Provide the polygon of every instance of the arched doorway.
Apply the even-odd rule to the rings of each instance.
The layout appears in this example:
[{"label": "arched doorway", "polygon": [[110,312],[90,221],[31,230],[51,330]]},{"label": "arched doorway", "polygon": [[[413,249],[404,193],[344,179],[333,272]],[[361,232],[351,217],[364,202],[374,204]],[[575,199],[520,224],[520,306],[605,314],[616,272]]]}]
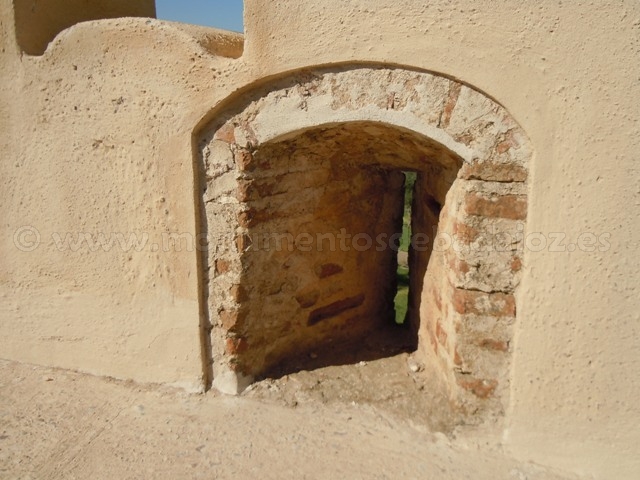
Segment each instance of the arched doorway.
[{"label": "arched doorway", "polygon": [[397,258],[389,243],[399,229],[403,170],[418,172],[412,220],[415,245],[410,255],[411,283],[409,322],[418,351],[454,403],[502,411],[507,395],[511,332],[516,313],[513,293],[519,282],[526,204],[527,167],[530,153],[526,136],[503,108],[479,92],[454,81],[427,73],[380,67],[344,68],[297,73],[220,107],[198,133],[203,228],[210,244],[203,263],[208,273],[203,280],[206,312],[212,331],[206,335],[215,387],[231,392],[241,390],[248,381],[295,356],[327,342],[355,340],[390,320]]}]

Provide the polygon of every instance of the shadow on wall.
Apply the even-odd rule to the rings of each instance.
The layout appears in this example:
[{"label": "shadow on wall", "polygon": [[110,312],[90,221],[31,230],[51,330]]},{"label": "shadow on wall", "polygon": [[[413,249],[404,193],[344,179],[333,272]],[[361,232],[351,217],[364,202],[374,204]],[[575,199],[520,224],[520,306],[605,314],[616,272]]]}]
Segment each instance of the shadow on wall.
[{"label": "shadow on wall", "polygon": [[[464,160],[434,141],[403,128],[378,122],[355,121],[313,128],[261,145],[256,150],[235,148],[236,168],[214,182],[201,185],[205,193],[205,209],[202,224],[210,241],[209,258],[209,302],[214,323],[227,332],[222,348],[232,359],[233,367],[252,377],[277,377],[297,371],[387,357],[417,349],[424,278],[432,249],[428,243],[418,250],[410,248],[411,278],[407,322],[400,327],[395,323],[394,298],[397,291],[397,252],[402,232],[405,171],[417,171],[412,222],[414,232],[430,235],[437,229],[441,207]],[[225,222],[236,222],[243,232],[229,245],[217,238]],[[226,190],[241,174],[234,197],[228,197]],[[204,168],[200,178],[217,176]]]},{"label": "shadow on wall", "polygon": [[421,171],[416,202],[431,200],[430,204],[417,208],[423,215],[413,221],[416,232],[428,232],[437,227],[439,208],[423,176],[446,168],[452,170],[446,175],[437,175],[449,184],[440,188],[447,192],[463,160],[453,161],[450,154],[442,155],[442,148],[407,131],[374,122],[352,122],[303,132],[293,139],[266,144],[253,153],[244,170],[244,186],[238,199],[246,205],[240,223],[246,230],[239,288],[238,323],[233,327],[243,335],[238,348],[245,342],[254,347],[238,354],[239,368],[253,375],[278,376],[300,370],[376,359],[415,349],[418,343],[420,293],[431,250],[411,251],[415,279],[410,292],[410,310],[405,328],[395,324],[394,298],[397,290],[397,250],[401,234],[404,205],[404,170]]},{"label": "shadow on wall", "polygon": [[94,20],[125,17],[145,17],[156,18],[155,0],[13,0],[15,22],[16,40],[21,51],[29,55],[42,55],[51,41],[62,31],[80,22]]}]

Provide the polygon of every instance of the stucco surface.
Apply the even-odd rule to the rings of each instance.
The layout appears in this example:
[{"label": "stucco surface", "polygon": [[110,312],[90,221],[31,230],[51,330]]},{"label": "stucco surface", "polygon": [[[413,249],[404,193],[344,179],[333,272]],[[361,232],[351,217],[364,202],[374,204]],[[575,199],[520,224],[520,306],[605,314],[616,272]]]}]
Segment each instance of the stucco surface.
[{"label": "stucco surface", "polygon": [[[461,79],[498,100],[519,122],[532,141],[534,151],[528,223],[529,231],[566,234],[564,244],[575,243],[581,233],[610,233],[611,247],[607,252],[528,251],[518,303],[519,317],[512,382],[512,403],[505,440],[522,457],[545,458],[564,466],[619,478],[633,478],[639,471],[640,378],[634,375],[639,360],[640,318],[638,312],[638,218],[639,195],[638,140],[640,84],[639,80],[640,6],[637,2],[509,2],[473,1],[448,2],[336,2],[276,2],[265,16],[260,2],[247,2],[245,60],[253,65],[263,65],[262,74],[291,69],[309,62],[333,63],[369,60],[412,65]],[[288,28],[301,22],[306,28]]]},{"label": "stucco surface", "polygon": [[[2,163],[3,246],[2,277],[2,356],[39,362],[124,378],[175,383],[194,390],[203,388],[199,340],[199,315],[196,252],[172,247],[166,234],[195,235],[190,133],[200,114],[192,112],[190,75],[196,55],[204,54],[198,43],[175,28],[142,19],[84,23],[62,33],[44,56],[14,59],[12,81],[3,82],[3,95],[10,110],[11,152]],[[55,242],[55,233],[63,240],[69,232],[76,242],[79,234],[122,234],[127,241],[133,233],[140,248],[126,249],[114,244],[106,251],[82,243],[78,249]],[[42,244],[33,251],[18,251],[13,233],[26,226],[37,229]],[[158,61],[171,45],[176,62]]]},{"label": "stucco surface", "polygon": [[[235,60],[210,55],[197,40],[173,25],[146,19],[104,20],[77,25],[59,35],[42,57],[19,56],[7,17],[11,2],[1,1],[0,140],[0,201],[3,207],[0,273],[0,356],[139,380],[201,386],[198,263],[195,252],[113,252],[106,254],[59,252],[49,239],[52,232],[149,232],[155,243],[164,231],[195,234],[192,133],[211,118],[211,109],[233,94],[251,89],[270,78],[309,66],[369,62],[411,66],[458,79],[494,98],[520,123],[534,150],[529,185],[528,231],[563,234],[565,247],[584,233],[609,234],[610,248],[592,252],[552,248],[527,252],[517,302],[518,314],[505,445],[521,458],[606,478],[636,478],[640,468],[640,377],[636,376],[640,347],[638,242],[640,194],[638,165],[640,109],[640,4],[634,1],[535,2],[474,0],[423,2],[405,0],[245,1],[246,42],[243,56]],[[13,232],[25,225],[35,226],[46,241],[34,252],[19,252],[14,245]]]}]

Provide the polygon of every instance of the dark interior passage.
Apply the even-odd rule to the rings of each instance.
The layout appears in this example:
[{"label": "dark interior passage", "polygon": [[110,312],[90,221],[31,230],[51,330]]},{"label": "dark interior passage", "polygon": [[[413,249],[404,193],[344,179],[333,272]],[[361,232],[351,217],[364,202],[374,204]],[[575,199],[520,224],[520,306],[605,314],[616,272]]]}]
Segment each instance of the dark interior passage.
[{"label": "dark interior passage", "polygon": [[411,246],[411,229],[429,231],[433,222],[416,219],[416,212],[426,219],[425,208],[415,206],[432,198],[432,185],[424,179],[438,178],[444,165],[456,164],[457,160],[438,146],[400,129],[370,122],[356,122],[309,130],[262,146],[246,158],[240,181],[239,200],[243,207],[238,219],[247,232],[242,238],[243,253],[240,285],[232,291],[237,303],[230,326],[234,338],[226,343],[235,356],[236,368],[254,377],[271,376],[329,365],[352,363],[390,356],[417,348],[422,282],[430,253],[414,252]]}]

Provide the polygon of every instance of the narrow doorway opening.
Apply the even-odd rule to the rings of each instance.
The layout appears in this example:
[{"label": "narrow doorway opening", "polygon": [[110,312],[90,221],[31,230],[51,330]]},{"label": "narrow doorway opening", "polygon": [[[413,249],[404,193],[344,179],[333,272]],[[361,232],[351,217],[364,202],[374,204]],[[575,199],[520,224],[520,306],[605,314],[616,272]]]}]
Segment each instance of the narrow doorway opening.
[{"label": "narrow doorway opening", "polygon": [[414,188],[417,176],[416,172],[410,171],[403,171],[404,177],[404,202],[403,207],[401,236],[397,253],[397,270],[396,275],[397,289],[394,301],[395,315],[395,323],[399,325],[406,325],[409,301],[410,277],[409,254],[411,247],[412,230],[411,228],[412,220],[412,205],[414,192]]}]

